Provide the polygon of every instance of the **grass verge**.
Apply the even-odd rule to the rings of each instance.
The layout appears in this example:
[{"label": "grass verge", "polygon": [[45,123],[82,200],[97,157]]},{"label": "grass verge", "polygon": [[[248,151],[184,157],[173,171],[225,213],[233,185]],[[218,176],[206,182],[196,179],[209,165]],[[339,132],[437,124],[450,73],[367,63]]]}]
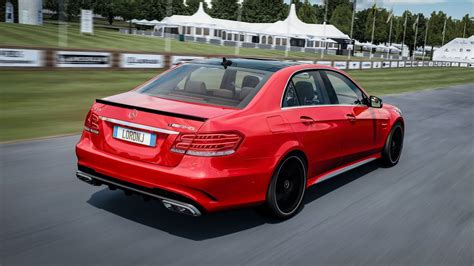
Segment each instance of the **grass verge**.
[{"label": "grass verge", "polygon": [[[57,25],[57,22],[48,21],[42,26],[17,24],[9,23],[0,23],[0,45],[32,47],[63,48],[99,49],[112,50],[142,52],[165,52],[165,39],[154,37],[137,36],[122,34],[115,30],[106,29],[102,27],[95,27],[94,31],[94,35],[81,34],[79,28],[78,23],[68,23],[65,27]],[[246,48],[239,48],[237,55],[235,47],[230,47],[199,43],[191,42],[182,42],[172,39],[170,42],[170,48],[169,52],[179,54],[210,55],[236,55],[248,57],[272,57],[285,58],[285,52],[277,50]],[[321,60],[320,54],[316,54],[299,52],[288,52],[288,59],[317,60]],[[325,55],[323,60],[347,60],[347,56]],[[357,58],[353,60],[361,60]]]},{"label": "grass verge", "polygon": [[[42,137],[65,134],[79,133],[82,128],[84,116],[94,99],[126,91],[142,83],[155,75],[157,71],[142,71],[132,70],[124,71],[100,70],[61,70],[43,71],[17,70],[7,71],[0,71],[0,141],[7,141]],[[474,83],[474,71],[470,69],[450,68],[437,69],[420,68],[418,69],[398,69],[358,70],[349,72],[370,94],[377,95],[391,94],[468,83]]]}]

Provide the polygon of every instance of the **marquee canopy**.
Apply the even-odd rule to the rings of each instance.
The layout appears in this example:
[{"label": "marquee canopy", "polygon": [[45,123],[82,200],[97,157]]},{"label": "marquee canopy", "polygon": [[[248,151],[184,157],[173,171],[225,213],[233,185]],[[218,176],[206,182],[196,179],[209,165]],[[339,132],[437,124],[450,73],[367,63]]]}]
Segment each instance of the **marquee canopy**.
[{"label": "marquee canopy", "polygon": [[459,62],[474,63],[474,35],[468,38],[456,38],[446,44],[440,48],[435,50],[433,53],[433,61],[446,61]]},{"label": "marquee canopy", "polygon": [[174,15],[165,18],[159,23],[140,20],[141,21],[134,20],[137,24],[148,25],[155,25],[158,27],[172,27],[183,26],[204,27],[251,34],[269,35],[287,37],[302,37],[310,39],[318,38],[325,39],[349,39],[349,37],[332,25],[326,24],[310,24],[302,22],[297,16],[294,3],[290,7],[290,11],[288,16],[285,20],[272,23],[251,23],[220,19],[213,18],[206,13],[201,2],[196,13],[190,16],[180,15]]}]

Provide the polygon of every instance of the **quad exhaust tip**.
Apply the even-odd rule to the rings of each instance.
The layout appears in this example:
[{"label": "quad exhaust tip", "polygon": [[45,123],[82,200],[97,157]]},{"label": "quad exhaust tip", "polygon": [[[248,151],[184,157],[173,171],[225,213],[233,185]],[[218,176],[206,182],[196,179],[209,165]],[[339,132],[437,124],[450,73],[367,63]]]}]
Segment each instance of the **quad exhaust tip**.
[{"label": "quad exhaust tip", "polygon": [[171,211],[183,214],[194,216],[200,216],[201,214],[199,210],[192,205],[186,204],[182,204],[177,202],[166,200],[162,200],[162,205],[163,203],[164,207]]},{"label": "quad exhaust tip", "polygon": [[103,184],[107,185],[112,190],[119,188],[123,190],[126,195],[130,195],[134,193],[141,194],[144,200],[148,202],[151,198],[155,198],[161,201],[165,208],[171,211],[192,216],[201,216],[201,213],[197,207],[191,204],[170,199],[156,195],[134,188],[112,182],[90,174],[85,173],[81,171],[77,171],[76,174],[77,178],[91,185],[95,186],[99,186]]}]

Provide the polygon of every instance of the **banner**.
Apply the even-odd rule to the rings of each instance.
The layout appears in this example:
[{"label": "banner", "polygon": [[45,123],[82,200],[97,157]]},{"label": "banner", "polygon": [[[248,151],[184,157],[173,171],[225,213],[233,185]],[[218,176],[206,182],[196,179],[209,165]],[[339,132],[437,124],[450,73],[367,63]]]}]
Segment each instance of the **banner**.
[{"label": "banner", "polygon": [[86,33],[93,34],[93,12],[94,11],[90,10],[81,9],[81,23],[80,32],[82,33]]},{"label": "banner", "polygon": [[391,66],[391,62],[389,61],[384,61],[382,64],[382,68],[390,68]]},{"label": "banner", "polygon": [[460,67],[468,67],[468,63],[460,63]]},{"label": "banner", "polygon": [[363,61],[361,64],[361,68],[364,69],[368,69],[372,68],[372,62],[368,61]]},{"label": "banner", "polygon": [[171,59],[172,66],[173,66],[177,65],[181,63],[188,62],[199,59],[204,59],[204,57],[198,56],[172,56]]},{"label": "banner", "polygon": [[391,61],[390,66],[392,68],[397,68],[398,66],[398,62],[396,61]]},{"label": "banner", "polygon": [[349,64],[349,69],[360,69],[360,62],[356,61],[350,61]]},{"label": "banner", "polygon": [[125,53],[127,54],[121,54],[121,67],[124,68],[163,68],[165,67],[164,62],[164,56],[162,55],[146,54],[131,54]]},{"label": "banner", "polygon": [[372,65],[372,68],[381,68],[382,66],[382,62],[378,61],[374,61]]},{"label": "banner", "polygon": [[300,63],[301,64],[313,64],[314,62],[315,61],[307,60],[297,60],[296,62]]},{"label": "banner", "polygon": [[332,66],[332,62],[330,61],[317,61],[317,64],[328,66]]},{"label": "banner", "polygon": [[398,67],[403,68],[405,67],[405,61],[399,61],[398,63]]},{"label": "banner", "polygon": [[111,66],[111,54],[103,52],[90,52],[68,51],[57,51],[56,54],[56,67],[66,67],[101,68],[106,68]]},{"label": "banner", "polygon": [[42,59],[43,55],[43,51],[39,50],[21,49],[14,49],[0,48],[0,67],[39,67],[43,66],[43,61]]},{"label": "banner", "polygon": [[422,61],[418,61],[418,67],[423,67],[423,62]]},{"label": "banner", "polygon": [[347,67],[347,61],[334,61],[334,65],[333,66],[338,69],[346,69]]}]

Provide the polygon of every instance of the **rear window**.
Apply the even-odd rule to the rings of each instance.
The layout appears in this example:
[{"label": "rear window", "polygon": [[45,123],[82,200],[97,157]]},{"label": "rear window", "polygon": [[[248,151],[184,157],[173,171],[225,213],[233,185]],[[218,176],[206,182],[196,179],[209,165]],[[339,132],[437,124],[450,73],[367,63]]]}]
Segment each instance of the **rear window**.
[{"label": "rear window", "polygon": [[223,66],[214,65],[196,64],[184,64],[164,74],[140,88],[138,92],[153,96],[189,102],[203,103],[212,105],[241,108],[245,107],[253,98],[272,73],[270,72],[234,67],[228,67],[225,70]]}]

